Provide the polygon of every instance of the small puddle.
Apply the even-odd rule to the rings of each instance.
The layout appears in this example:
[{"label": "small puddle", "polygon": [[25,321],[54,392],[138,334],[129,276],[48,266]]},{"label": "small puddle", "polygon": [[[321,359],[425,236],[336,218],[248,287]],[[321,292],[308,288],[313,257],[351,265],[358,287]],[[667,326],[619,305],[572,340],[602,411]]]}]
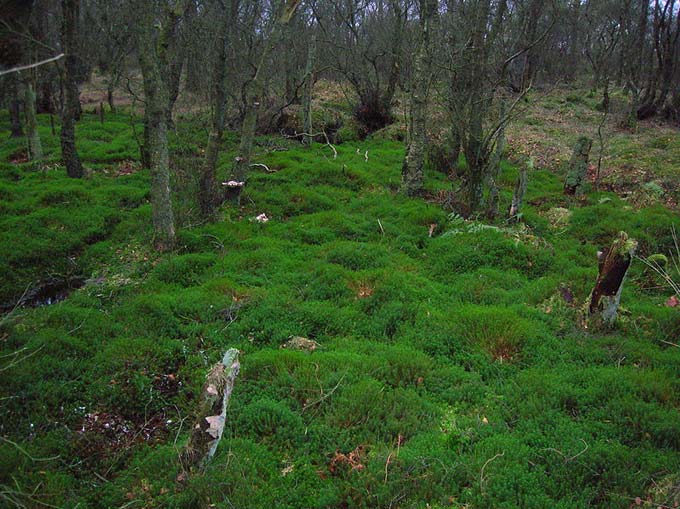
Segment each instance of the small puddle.
[{"label": "small puddle", "polygon": [[39,307],[51,305],[65,300],[73,291],[85,285],[85,279],[80,277],[68,278],[70,279],[51,278],[32,288],[27,291],[20,300],[0,305],[0,312],[6,312],[11,310],[17,306],[34,307]]}]

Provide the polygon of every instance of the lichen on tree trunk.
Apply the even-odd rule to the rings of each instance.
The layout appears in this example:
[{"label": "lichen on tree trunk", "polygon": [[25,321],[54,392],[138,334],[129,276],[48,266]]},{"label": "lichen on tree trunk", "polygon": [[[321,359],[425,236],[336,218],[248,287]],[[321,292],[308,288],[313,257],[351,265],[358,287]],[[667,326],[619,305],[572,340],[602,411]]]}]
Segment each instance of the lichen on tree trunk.
[{"label": "lichen on tree trunk", "polygon": [[589,156],[592,146],[593,140],[585,136],[583,136],[578,139],[573,151],[573,153],[569,163],[567,175],[564,186],[564,193],[568,195],[579,195],[583,193],[583,186],[585,182],[588,166]]},{"label": "lichen on tree trunk", "polygon": [[637,242],[629,238],[625,232],[621,231],[610,247],[598,253],[599,271],[597,280],[589,298],[587,314],[590,323],[594,320],[606,326],[612,326],[616,319],[624,281],[628,270],[637,248]]},{"label": "lichen on tree trunk", "polygon": [[225,354],[222,361],[216,364],[208,374],[202,390],[194,424],[187,444],[180,455],[180,460],[183,471],[188,472],[196,468],[203,468],[214,455],[221,439],[224,430],[226,419],[226,411],[240,367],[238,356],[239,352],[235,349],[230,349]]}]

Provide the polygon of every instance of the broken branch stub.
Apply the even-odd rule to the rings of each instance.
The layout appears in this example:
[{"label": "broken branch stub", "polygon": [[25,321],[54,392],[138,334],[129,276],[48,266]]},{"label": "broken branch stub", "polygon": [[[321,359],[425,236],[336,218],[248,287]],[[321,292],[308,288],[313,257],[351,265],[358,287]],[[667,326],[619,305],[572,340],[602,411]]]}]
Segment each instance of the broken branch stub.
[{"label": "broken branch stub", "polygon": [[588,317],[599,317],[604,325],[611,326],[615,322],[626,275],[637,248],[637,241],[628,238],[626,232],[620,232],[618,237],[613,241],[612,245],[598,254],[599,266],[599,273],[594,287],[591,293],[588,305]]},{"label": "broken branch stub", "polygon": [[214,365],[208,374],[201,392],[200,401],[195,420],[188,443],[180,454],[180,459],[183,470],[187,472],[196,467],[203,468],[214,455],[218,446],[224,430],[226,419],[226,411],[234,385],[235,380],[240,368],[238,357],[239,351],[235,349],[229,349],[225,354],[222,361]]}]

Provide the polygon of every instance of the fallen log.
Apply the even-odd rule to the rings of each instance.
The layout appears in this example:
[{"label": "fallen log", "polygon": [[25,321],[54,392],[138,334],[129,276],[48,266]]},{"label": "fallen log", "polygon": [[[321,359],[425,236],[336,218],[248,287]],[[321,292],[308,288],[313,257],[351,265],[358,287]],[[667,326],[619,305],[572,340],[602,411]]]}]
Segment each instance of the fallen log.
[{"label": "fallen log", "polygon": [[235,380],[240,368],[238,357],[239,351],[235,349],[229,349],[225,354],[222,361],[215,364],[208,374],[201,392],[200,400],[191,434],[188,442],[180,454],[180,460],[182,468],[185,474],[196,468],[203,469],[214,455],[218,446],[224,430],[226,419],[226,411],[234,385]]}]

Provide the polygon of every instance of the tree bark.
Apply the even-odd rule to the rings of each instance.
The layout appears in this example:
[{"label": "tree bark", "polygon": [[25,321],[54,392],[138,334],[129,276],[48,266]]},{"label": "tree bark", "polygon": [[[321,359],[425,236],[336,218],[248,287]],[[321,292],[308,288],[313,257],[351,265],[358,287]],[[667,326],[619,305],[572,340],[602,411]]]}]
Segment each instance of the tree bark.
[{"label": "tree bark", "polygon": [[138,41],[138,56],[144,84],[145,104],[145,146],[152,179],[151,190],[152,217],[156,250],[165,251],[174,247],[175,232],[170,185],[169,154],[167,134],[167,123],[169,102],[167,87],[162,75],[163,48],[154,35],[154,17],[153,6],[144,0],[137,2],[141,16]]},{"label": "tree bark", "polygon": [[592,147],[593,140],[582,135],[578,140],[575,146],[571,159],[569,163],[567,175],[564,186],[564,193],[568,195],[579,195],[583,193],[583,188],[588,168],[589,154]]},{"label": "tree bark", "polygon": [[589,319],[599,318],[605,326],[612,326],[616,319],[624,281],[628,270],[637,248],[637,241],[628,238],[626,232],[620,232],[618,237],[610,247],[598,253],[599,267],[599,274],[589,299],[588,310]]},{"label": "tree bark", "polygon": [[424,178],[423,171],[426,147],[427,107],[427,94],[431,74],[430,63],[432,25],[436,16],[438,4],[437,0],[420,0],[420,18],[421,30],[420,39],[414,63],[410,111],[411,122],[409,127],[410,133],[402,169],[402,186],[405,193],[410,196],[416,195],[422,192]]},{"label": "tree bark", "polygon": [[62,47],[65,54],[63,76],[65,96],[62,110],[61,143],[62,161],[66,169],[67,175],[72,178],[81,178],[85,175],[75,144],[75,124],[81,110],[79,96],[79,91],[75,79],[77,71],[77,31],[79,15],[79,0],[62,0],[63,19],[62,24]]},{"label": "tree bark", "polygon": [[180,455],[180,460],[183,471],[187,473],[196,468],[201,469],[208,463],[215,453],[223,434],[226,420],[226,412],[228,405],[240,367],[238,356],[239,352],[235,349],[231,349],[226,352],[222,361],[214,366],[208,374],[202,390],[194,424],[187,444]]},{"label": "tree bark", "polygon": [[36,95],[31,82],[28,79],[25,84],[25,90],[24,105],[26,117],[26,122],[29,153],[29,158],[34,161],[43,158],[43,153],[40,136],[38,130],[38,124],[36,110]]}]

